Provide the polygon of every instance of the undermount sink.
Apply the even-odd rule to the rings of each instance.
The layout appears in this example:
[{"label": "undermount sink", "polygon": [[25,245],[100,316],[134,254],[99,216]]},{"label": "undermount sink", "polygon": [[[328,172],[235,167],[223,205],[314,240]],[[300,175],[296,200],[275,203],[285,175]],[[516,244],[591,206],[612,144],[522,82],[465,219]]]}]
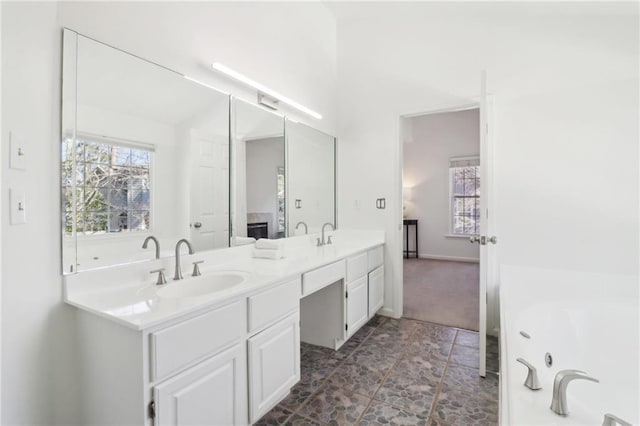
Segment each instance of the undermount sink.
[{"label": "undermount sink", "polygon": [[240,284],[246,280],[246,274],[235,272],[226,272],[222,273],[216,273],[204,275],[196,279],[186,279],[182,281],[171,283],[158,290],[157,295],[164,298],[181,298],[196,297],[214,293],[231,288]]}]

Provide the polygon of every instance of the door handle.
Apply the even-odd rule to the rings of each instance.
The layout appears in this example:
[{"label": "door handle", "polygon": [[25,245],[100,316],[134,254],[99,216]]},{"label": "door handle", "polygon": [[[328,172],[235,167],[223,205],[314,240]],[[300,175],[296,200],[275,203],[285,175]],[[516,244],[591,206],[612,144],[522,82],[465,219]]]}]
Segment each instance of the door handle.
[{"label": "door handle", "polygon": [[470,243],[478,243],[481,245],[485,245],[488,243],[497,244],[497,237],[495,236],[487,237],[483,235],[471,235],[469,238]]}]

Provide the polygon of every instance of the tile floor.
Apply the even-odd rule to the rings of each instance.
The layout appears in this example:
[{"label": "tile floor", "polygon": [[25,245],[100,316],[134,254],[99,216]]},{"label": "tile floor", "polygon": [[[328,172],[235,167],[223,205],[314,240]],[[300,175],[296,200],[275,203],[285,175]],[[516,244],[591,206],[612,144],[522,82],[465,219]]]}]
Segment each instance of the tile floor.
[{"label": "tile floor", "polygon": [[[255,424],[260,425],[426,425],[443,426],[498,425],[498,374],[490,373],[483,379],[477,375],[478,353],[478,333],[407,319],[399,320],[376,316],[345,343],[341,349],[336,351],[303,343],[301,349],[301,380],[283,401]],[[490,338],[487,344],[487,371],[498,371],[498,339]]]}]

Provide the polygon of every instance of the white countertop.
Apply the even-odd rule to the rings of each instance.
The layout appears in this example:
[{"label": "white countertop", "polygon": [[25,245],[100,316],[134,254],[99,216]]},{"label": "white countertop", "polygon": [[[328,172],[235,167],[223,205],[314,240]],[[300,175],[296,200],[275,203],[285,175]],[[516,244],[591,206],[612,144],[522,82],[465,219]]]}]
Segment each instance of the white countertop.
[{"label": "white countertop", "polygon": [[[78,308],[117,322],[135,330],[141,330],[155,326],[172,319],[249,295],[287,279],[380,245],[384,244],[384,231],[339,230],[332,233],[334,244],[320,247],[315,246],[316,234],[282,239],[284,258],[279,260],[253,258],[254,244],[180,256],[185,279],[178,281],[172,281],[175,259],[169,258],[92,270],[65,276],[65,302]],[[158,295],[158,290],[174,285],[186,285],[221,271],[238,271],[246,277],[245,281],[231,288],[196,297],[176,298],[165,298]],[[165,267],[168,284],[160,286],[154,284],[157,276],[149,271]],[[206,261],[201,265],[202,277],[191,277],[191,263],[198,260]]]}]

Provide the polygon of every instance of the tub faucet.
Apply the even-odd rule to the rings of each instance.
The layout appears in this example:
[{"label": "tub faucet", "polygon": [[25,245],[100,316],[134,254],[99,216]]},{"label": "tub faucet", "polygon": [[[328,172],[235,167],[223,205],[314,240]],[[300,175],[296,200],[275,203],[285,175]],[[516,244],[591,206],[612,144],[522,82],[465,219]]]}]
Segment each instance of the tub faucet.
[{"label": "tub faucet", "polygon": [[305,235],[308,234],[308,227],[306,223],[302,221],[301,221],[297,223],[295,229],[297,230],[301,224],[302,226],[303,224],[305,231]]},{"label": "tub faucet", "polygon": [[148,236],[144,241],[142,247],[143,249],[147,249],[149,241],[153,241],[155,245],[155,259],[159,259],[160,257],[160,246],[159,242],[156,237],[152,236]]},{"label": "tub faucet", "polygon": [[632,424],[612,414],[608,413],[604,415],[604,419],[602,425],[603,426],[614,426],[618,425],[625,426],[632,426]]},{"label": "tub faucet", "polygon": [[599,380],[589,376],[587,376],[585,372],[578,370],[568,369],[559,371],[555,376],[552,395],[552,402],[550,407],[552,411],[561,416],[567,416],[569,413],[567,403],[567,387],[570,382],[577,379],[586,380],[599,383]]},{"label": "tub faucet", "polygon": [[187,245],[190,254],[194,254],[194,251],[192,247],[190,242],[186,239],[182,239],[177,242],[175,250],[175,269],[174,280],[178,280],[183,279],[183,276],[181,268],[180,257],[180,248],[183,243]]},{"label": "tub faucet", "polygon": [[322,229],[321,240],[319,237],[317,240],[317,246],[322,246],[326,244],[331,244],[331,238],[330,235],[326,241],[325,240],[325,228],[328,224],[332,229],[332,230],[336,230],[333,224],[329,222],[328,222],[324,224],[323,223]]},{"label": "tub faucet", "polygon": [[528,373],[526,379],[524,383],[525,386],[532,390],[537,390],[541,389],[538,378],[536,368],[528,362],[522,358],[518,358],[515,360],[525,365],[528,369]]}]

